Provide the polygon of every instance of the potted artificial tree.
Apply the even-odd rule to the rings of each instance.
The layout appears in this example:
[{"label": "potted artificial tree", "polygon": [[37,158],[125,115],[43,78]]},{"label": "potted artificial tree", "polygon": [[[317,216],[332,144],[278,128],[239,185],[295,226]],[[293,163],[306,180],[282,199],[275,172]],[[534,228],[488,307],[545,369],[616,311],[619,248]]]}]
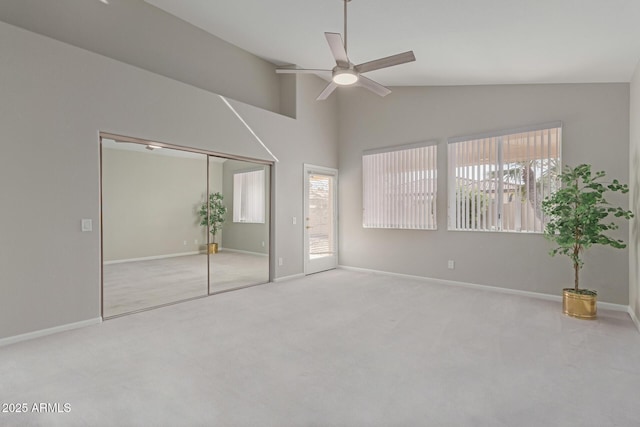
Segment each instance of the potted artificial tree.
[{"label": "potted artificial tree", "polygon": [[198,212],[201,219],[200,226],[207,226],[208,230],[211,235],[211,239],[208,245],[208,253],[213,254],[218,252],[218,245],[215,241],[216,234],[220,231],[224,223],[227,210],[222,201],[224,196],[221,193],[218,192],[209,194],[208,202],[203,202]]},{"label": "potted artificial tree", "polygon": [[624,241],[614,239],[606,235],[605,231],[618,229],[618,225],[610,221],[610,216],[627,219],[634,217],[630,210],[611,206],[605,199],[605,193],[612,192],[628,193],[628,186],[615,179],[608,183],[602,183],[605,172],[591,173],[591,165],[582,164],[574,168],[567,166],[559,177],[563,186],[543,201],[542,208],[548,219],[545,229],[545,235],[557,245],[549,255],[564,254],[571,259],[574,271],[574,288],[563,288],[563,310],[566,315],[582,318],[595,318],[597,293],[593,290],[579,288],[579,272],[584,263],[583,255],[585,250],[593,245],[599,244],[619,248],[626,248]]}]

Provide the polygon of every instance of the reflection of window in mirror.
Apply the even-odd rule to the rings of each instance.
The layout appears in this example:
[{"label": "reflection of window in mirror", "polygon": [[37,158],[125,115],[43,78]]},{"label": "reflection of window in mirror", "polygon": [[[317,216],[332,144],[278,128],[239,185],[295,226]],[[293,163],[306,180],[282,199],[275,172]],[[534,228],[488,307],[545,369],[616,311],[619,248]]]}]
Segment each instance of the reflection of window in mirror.
[{"label": "reflection of window in mirror", "polygon": [[258,170],[244,171],[234,173],[233,184],[233,222],[250,223],[265,223],[265,173],[264,168]]}]

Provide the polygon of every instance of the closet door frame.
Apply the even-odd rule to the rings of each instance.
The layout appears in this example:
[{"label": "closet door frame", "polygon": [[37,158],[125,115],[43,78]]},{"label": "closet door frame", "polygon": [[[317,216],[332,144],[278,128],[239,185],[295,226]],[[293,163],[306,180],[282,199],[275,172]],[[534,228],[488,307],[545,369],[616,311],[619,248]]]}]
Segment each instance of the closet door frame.
[{"label": "closet door frame", "polygon": [[[252,284],[219,291],[211,292],[210,267],[210,256],[207,252],[207,294],[129,312],[112,316],[105,318],[104,307],[104,258],[103,251],[104,233],[102,209],[104,204],[102,199],[103,191],[103,139],[109,139],[117,142],[130,143],[177,150],[206,155],[207,159],[206,183],[207,201],[210,190],[209,186],[210,172],[210,157],[214,157],[226,159],[243,161],[255,164],[269,166],[268,170],[270,174],[268,197],[265,198],[266,208],[270,214],[268,232],[269,240],[268,283],[273,281],[275,269],[274,258],[275,243],[273,234],[275,217],[275,211],[274,202],[275,162],[271,161],[200,149],[162,142],[104,132],[99,132],[100,190],[99,198],[100,210],[100,313],[102,320],[110,319],[180,303],[187,301],[201,298],[264,284],[260,283]],[[210,234],[207,229],[207,243],[210,243]]]}]

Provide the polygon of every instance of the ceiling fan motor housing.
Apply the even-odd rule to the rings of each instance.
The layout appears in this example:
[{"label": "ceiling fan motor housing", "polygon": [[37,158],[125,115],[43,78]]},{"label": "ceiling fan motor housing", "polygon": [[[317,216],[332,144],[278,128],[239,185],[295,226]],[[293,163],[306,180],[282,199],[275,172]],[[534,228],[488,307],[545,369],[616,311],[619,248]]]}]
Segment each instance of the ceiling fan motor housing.
[{"label": "ceiling fan motor housing", "polygon": [[341,33],[324,32],[333,56],[336,62],[336,67],[330,70],[324,69],[310,69],[280,68],[276,69],[276,73],[309,73],[316,74],[324,78],[331,75],[332,80],[325,88],[316,99],[319,100],[324,100],[339,86],[347,86],[356,84],[380,96],[385,96],[392,92],[391,90],[380,84],[362,75],[364,73],[405,63],[415,61],[415,57],[412,51],[402,53],[355,65],[350,61],[347,55],[347,4],[352,0],[340,0],[344,2],[344,42]]},{"label": "ceiling fan motor housing", "polygon": [[343,86],[351,85],[356,83],[359,79],[359,75],[352,67],[346,68],[334,67],[332,74],[332,79],[335,84]]}]

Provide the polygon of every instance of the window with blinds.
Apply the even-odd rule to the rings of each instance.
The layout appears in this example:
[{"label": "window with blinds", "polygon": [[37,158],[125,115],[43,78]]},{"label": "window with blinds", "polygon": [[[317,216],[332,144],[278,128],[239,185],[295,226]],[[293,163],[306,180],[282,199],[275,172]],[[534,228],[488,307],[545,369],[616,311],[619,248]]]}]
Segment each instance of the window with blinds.
[{"label": "window with blinds", "polygon": [[562,128],[560,121],[537,126],[477,136],[450,139],[448,146],[449,170],[449,204],[448,209],[449,229],[458,230],[524,232],[543,233],[546,220],[541,208],[542,201],[559,187],[558,177],[561,171],[561,150]]},{"label": "window with blinds", "polygon": [[233,222],[252,223],[265,223],[265,173],[264,169],[252,171],[235,173],[233,177]]},{"label": "window with blinds", "polygon": [[421,143],[387,149],[364,151],[363,156],[363,227],[370,228],[411,229],[436,230],[437,151],[435,143]]}]

